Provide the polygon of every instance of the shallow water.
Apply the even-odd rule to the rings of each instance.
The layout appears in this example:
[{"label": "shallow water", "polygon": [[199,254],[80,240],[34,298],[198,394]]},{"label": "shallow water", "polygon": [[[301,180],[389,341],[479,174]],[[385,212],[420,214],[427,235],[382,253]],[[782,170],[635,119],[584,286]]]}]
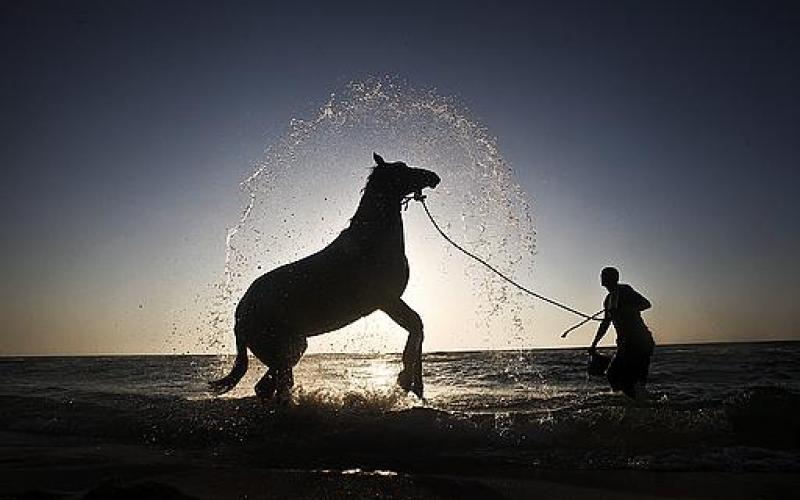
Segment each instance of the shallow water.
[{"label": "shallow water", "polygon": [[[393,383],[400,366],[399,355],[308,354],[297,367],[294,403],[284,409],[254,399],[252,386],[264,370],[256,361],[237,389],[222,399],[207,394],[205,382],[229,367],[233,359],[208,356],[166,356],[1,358],[0,422],[5,430],[64,435],[79,435],[148,443],[178,449],[235,449],[237,453],[256,452],[273,465],[307,466],[311,455],[316,465],[328,465],[334,460],[359,465],[367,455],[381,463],[398,459],[409,444],[428,451],[427,459],[446,456],[490,463],[513,463],[554,467],[672,469],[763,470],[800,470],[800,350],[799,343],[756,343],[658,347],[653,364],[648,405],[638,406],[607,390],[602,379],[587,378],[584,371],[585,353],[579,350],[494,351],[426,354],[424,362],[426,401],[402,394]],[[266,453],[278,440],[283,450],[280,455]]]}]

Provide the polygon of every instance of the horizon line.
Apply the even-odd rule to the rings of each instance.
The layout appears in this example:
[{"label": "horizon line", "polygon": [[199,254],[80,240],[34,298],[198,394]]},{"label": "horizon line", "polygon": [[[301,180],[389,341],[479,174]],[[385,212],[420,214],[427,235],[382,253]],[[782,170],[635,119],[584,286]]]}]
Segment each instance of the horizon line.
[{"label": "horizon line", "polygon": [[[188,353],[146,352],[144,353],[81,353],[41,354],[0,354],[0,359],[9,358],[90,357],[130,357],[153,356],[234,356],[236,353],[229,352],[213,354],[207,353]],[[455,353],[507,352],[534,351],[565,350],[577,350],[588,349],[584,346],[553,346],[549,347],[534,347],[514,349],[458,349],[423,352],[423,355],[431,355]],[[800,339],[770,339],[766,340],[744,340],[681,342],[656,344],[656,347],[673,347],[703,345],[746,344],[791,343],[800,342]],[[334,355],[368,356],[383,355],[401,355],[403,352],[316,352],[308,353],[303,356]],[[617,346],[599,346],[599,349],[613,349]]]}]

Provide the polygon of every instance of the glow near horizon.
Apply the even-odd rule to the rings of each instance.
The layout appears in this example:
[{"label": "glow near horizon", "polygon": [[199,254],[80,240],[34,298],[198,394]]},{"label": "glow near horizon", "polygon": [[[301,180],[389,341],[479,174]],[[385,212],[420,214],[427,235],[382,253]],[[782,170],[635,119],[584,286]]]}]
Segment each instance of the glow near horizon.
[{"label": "glow near horizon", "polygon": [[[571,213],[567,209],[561,215],[563,222],[547,217],[536,217],[536,225],[540,236],[533,276],[519,276],[523,283],[545,294],[565,301],[586,312],[595,312],[605,292],[597,282],[596,272],[604,265],[619,263],[606,261],[604,256],[616,253],[622,262],[623,280],[631,283],[654,301],[654,309],[644,315],[660,342],[682,343],[725,340],[725,326],[737,318],[714,317],[715,311],[692,302],[692,295],[686,295],[684,301],[677,300],[684,285],[679,278],[664,269],[648,269],[640,265],[636,249],[626,245],[624,235],[618,235],[623,244],[608,246],[615,238],[602,238],[607,230],[592,223],[579,230],[569,223]],[[186,307],[186,289],[164,281],[154,290],[149,275],[126,275],[126,284],[117,300],[106,292],[109,285],[102,280],[88,288],[74,290],[69,281],[63,283],[64,291],[50,290],[59,306],[44,313],[73,319],[73,323],[59,323],[61,330],[67,333],[71,348],[38,346],[32,353],[103,352],[209,352],[207,346],[193,345],[193,323],[180,323],[176,336],[165,335],[165,325],[172,320],[175,307]],[[572,333],[567,341],[559,340],[558,334],[578,319],[533,299],[529,299],[532,328],[515,343],[492,343],[490,339],[465,337],[463,330],[449,326],[451,317],[464,309],[453,304],[473,303],[468,290],[460,290],[464,300],[451,299],[453,291],[446,278],[426,290],[417,284],[420,274],[438,274],[438,270],[426,269],[426,263],[436,261],[429,255],[452,250],[435,233],[419,207],[414,205],[405,213],[408,252],[412,273],[405,299],[421,313],[426,324],[425,351],[586,346],[594,333],[592,324]],[[406,333],[379,312],[346,330],[311,339],[309,352],[400,352]],[[345,227],[349,214],[326,220],[314,234],[333,236]],[[119,335],[113,333],[132,318],[139,326],[137,335]],[[101,296],[102,309],[88,318],[81,314]],[[728,335],[727,340],[781,339],[780,335],[732,337]],[[468,259],[454,251],[448,259],[461,269]],[[155,293],[161,300],[149,301],[135,295],[144,289]],[[318,245],[293,250],[302,254],[318,250],[326,240],[320,237]],[[217,270],[205,276],[222,276],[222,252],[217,251]],[[587,241],[601,242],[590,254],[581,250]],[[431,209],[436,212],[436,190],[428,192]],[[351,186],[350,195],[356,201],[360,183]],[[224,234],[218,230],[214,236],[221,250]],[[709,324],[708,333],[698,332],[694,325]],[[111,330],[97,331],[97,324],[116,325]],[[311,216],[317,209],[306,207],[301,211]],[[613,332],[609,332],[605,344],[613,344]],[[195,293],[208,285],[207,281],[194,288]],[[198,318],[198,310],[191,310],[187,316]],[[95,263],[95,271],[106,265],[100,261]],[[233,338],[231,331],[224,341],[229,345]],[[534,214],[543,208],[535,204]],[[204,223],[198,229],[207,232]],[[459,234],[450,233],[459,242]],[[142,343],[152,346],[142,350]],[[107,263],[116,266],[120,261]]]}]

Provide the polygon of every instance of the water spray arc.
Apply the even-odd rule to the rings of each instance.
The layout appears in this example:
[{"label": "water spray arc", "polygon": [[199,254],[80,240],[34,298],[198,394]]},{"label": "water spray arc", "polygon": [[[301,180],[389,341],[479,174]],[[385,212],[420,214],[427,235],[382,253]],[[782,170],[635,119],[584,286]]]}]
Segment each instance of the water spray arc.
[{"label": "water spray arc", "polygon": [[[224,279],[219,283],[217,299],[210,310],[212,330],[201,341],[214,353],[229,347],[232,313],[236,301],[249,283],[264,271],[316,251],[334,239],[357,203],[360,186],[368,173],[365,151],[384,150],[387,157],[405,160],[409,165],[435,167],[444,180],[436,196],[436,214],[450,222],[443,228],[487,259],[506,275],[525,280],[532,277],[536,235],[527,198],[500,152],[494,137],[455,99],[393,77],[376,77],[350,83],[335,92],[310,117],[292,119],[286,133],[265,149],[264,155],[241,185],[243,197],[239,216],[226,234]],[[431,349],[518,349],[530,345],[532,309],[505,279],[483,272],[471,261],[453,261],[448,254],[432,250],[439,237],[418,227],[428,223],[420,212],[408,214],[407,244],[413,275],[406,295],[427,321]],[[384,352],[396,349],[396,334],[381,315],[367,317],[356,326],[359,335],[343,334],[318,342],[313,352]]]}]

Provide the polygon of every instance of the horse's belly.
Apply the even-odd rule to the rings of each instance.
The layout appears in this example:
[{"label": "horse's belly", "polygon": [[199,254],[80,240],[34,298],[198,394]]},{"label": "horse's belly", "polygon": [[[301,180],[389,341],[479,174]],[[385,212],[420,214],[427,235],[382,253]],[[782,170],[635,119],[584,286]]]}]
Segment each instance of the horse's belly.
[{"label": "horse's belly", "polygon": [[387,262],[366,262],[362,259],[354,260],[309,258],[274,270],[257,279],[251,286],[237,309],[237,318],[249,316],[255,329],[285,330],[297,335],[314,336],[341,328],[376,310],[383,305],[400,297],[408,281],[409,274],[405,257]]},{"label": "horse's belly", "polygon": [[334,331],[343,328],[374,311],[374,309],[370,311],[352,311],[347,314],[326,315],[316,313],[310,310],[309,312],[313,319],[309,322],[307,330],[304,335],[308,337],[315,336]]},{"label": "horse's belly", "polygon": [[365,291],[363,287],[359,287],[354,283],[343,283],[325,289],[309,292],[305,290],[289,299],[284,310],[285,317],[294,325],[298,325],[306,336],[314,336],[341,328],[376,310],[381,304],[381,300]]},{"label": "horse's belly", "polygon": [[341,328],[379,308],[379,301],[375,295],[369,293],[356,281],[323,276],[305,277],[301,276],[266,275],[251,286],[237,310],[237,319],[248,320],[256,330],[285,330],[297,335],[312,336]]}]

